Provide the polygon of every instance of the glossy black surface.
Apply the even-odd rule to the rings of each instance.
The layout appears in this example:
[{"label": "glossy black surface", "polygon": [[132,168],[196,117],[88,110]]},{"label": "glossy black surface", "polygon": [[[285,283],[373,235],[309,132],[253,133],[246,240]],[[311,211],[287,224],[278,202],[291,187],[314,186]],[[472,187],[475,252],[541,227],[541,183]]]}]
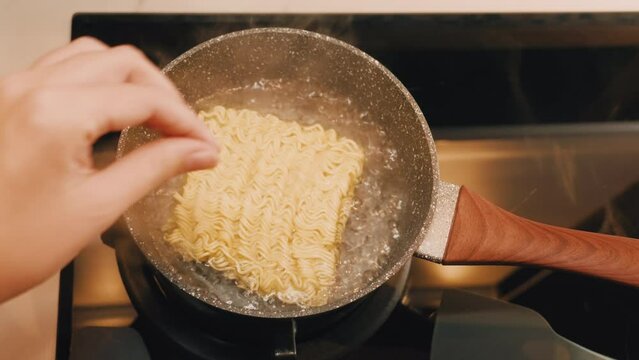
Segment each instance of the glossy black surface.
[{"label": "glossy black surface", "polygon": [[[596,352],[618,359],[639,359],[639,289],[637,288],[572,273],[527,268],[518,271],[501,283],[500,288],[501,295],[515,294],[510,301],[536,311],[546,319],[557,333]],[[639,182],[628,188],[607,204],[582,222],[578,228],[583,230],[639,238]]]},{"label": "glossy black surface", "polygon": [[236,15],[221,14],[201,15],[120,15],[80,14],[73,18],[73,36],[93,35],[111,44],[131,43],[141,47],[153,61],[162,66],[196,44],[224,33],[252,27],[276,26],[302,28],[334,36],[361,48],[382,62],[405,84],[419,103],[437,137],[437,129],[448,127],[580,123],[587,122],[632,121],[639,118],[639,93],[636,86],[639,79],[639,14],[632,14],[448,15]]},{"label": "glossy black surface", "polygon": [[[266,319],[233,314],[210,306],[190,297],[161,278],[145,260],[143,255],[131,239],[121,238],[115,244],[119,270],[130,298],[139,315],[133,326],[143,338],[146,348],[153,359],[226,359],[271,358],[277,351],[294,352],[289,341],[295,341],[298,359],[336,359],[368,352],[380,345],[386,350],[407,351],[424,355],[419,350],[428,348],[431,325],[429,320],[407,310],[402,313],[404,318],[413,319],[401,330],[377,339],[374,343],[365,342],[382,327],[391,314],[401,311],[396,308],[403,291],[408,273],[408,266],[398,274],[393,286],[385,284],[365,298],[348,306],[328,313],[295,319],[297,337],[291,335],[292,319]],[[421,341],[403,343],[414,331],[423,337]],[[413,324],[420,324],[421,328],[415,328]]]},{"label": "glossy black surface", "polygon": [[[417,99],[439,139],[449,128],[466,129],[470,126],[488,130],[506,125],[539,129],[539,125],[570,124],[588,122],[594,125],[612,121],[630,122],[639,117],[639,14],[437,15],[261,15],[81,14],[74,17],[72,36],[93,35],[111,44],[131,43],[140,46],[155,63],[162,66],[197,43],[230,31],[259,26],[284,26],[302,28],[329,34],[358,46],[375,56],[402,80]],[[639,318],[636,305],[639,297],[635,289],[570,274],[555,273],[529,286],[524,283],[539,274],[539,270],[523,270],[532,272],[523,276],[524,289],[510,300],[539,311],[560,334],[596,351],[616,358],[629,359],[638,358]],[[353,359],[423,359],[428,357],[432,328],[430,320],[399,304],[372,338],[349,357]],[[170,358],[174,351],[181,351],[147,319],[140,317],[134,325],[148,343],[154,343],[154,358]],[[630,209],[621,222],[630,234],[636,234],[637,200],[635,191],[627,197],[635,200],[616,206]],[[514,276],[502,285],[502,294],[521,289]],[[586,228],[598,231],[598,221],[610,220],[606,208]],[[71,281],[64,276],[60,296],[70,299]],[[58,338],[59,358],[65,358],[68,335]],[[97,354],[89,354],[86,358],[96,358]]]}]

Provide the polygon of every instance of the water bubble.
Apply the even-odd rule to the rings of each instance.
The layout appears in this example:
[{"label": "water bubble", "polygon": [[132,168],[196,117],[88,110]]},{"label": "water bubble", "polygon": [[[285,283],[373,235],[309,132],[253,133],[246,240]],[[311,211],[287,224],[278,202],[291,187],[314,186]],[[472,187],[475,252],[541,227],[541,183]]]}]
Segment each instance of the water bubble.
[{"label": "water bubble", "polygon": [[392,237],[394,240],[398,240],[400,238],[400,234],[398,229],[396,228],[398,227],[393,227],[392,230]]}]

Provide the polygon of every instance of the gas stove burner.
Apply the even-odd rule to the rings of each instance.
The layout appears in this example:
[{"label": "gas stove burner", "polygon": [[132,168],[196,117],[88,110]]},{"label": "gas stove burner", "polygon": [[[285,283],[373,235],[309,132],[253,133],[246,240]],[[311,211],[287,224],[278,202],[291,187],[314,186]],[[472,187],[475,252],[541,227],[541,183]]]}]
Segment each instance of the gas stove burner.
[{"label": "gas stove burner", "polygon": [[331,312],[297,319],[269,319],[244,316],[216,309],[186,294],[156,272],[146,261],[143,255],[131,239],[125,237],[117,240],[115,246],[119,270],[129,296],[139,315],[133,326],[139,331],[153,359],[229,359],[262,358],[335,359],[344,356],[362,344],[378,330],[394,310],[403,293],[409,271],[409,265],[405,266],[401,271],[378,289],[357,302]]}]

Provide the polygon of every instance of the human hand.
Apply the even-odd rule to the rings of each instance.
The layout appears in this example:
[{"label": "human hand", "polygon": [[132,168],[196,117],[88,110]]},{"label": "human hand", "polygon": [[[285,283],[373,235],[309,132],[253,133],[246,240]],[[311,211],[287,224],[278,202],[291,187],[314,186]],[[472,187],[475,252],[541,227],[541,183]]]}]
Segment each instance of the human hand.
[{"label": "human hand", "polygon": [[[102,233],[132,204],[168,179],[180,173],[214,166],[217,162],[218,148],[206,127],[188,107],[170,81],[136,49],[129,46],[109,47],[94,39],[82,38],[45,56],[25,71],[0,79],[0,302],[14,296],[43,281],[73,259],[83,247]],[[165,136],[136,150],[104,169],[98,170],[93,166],[92,145],[102,134],[142,123],[162,132]]]}]

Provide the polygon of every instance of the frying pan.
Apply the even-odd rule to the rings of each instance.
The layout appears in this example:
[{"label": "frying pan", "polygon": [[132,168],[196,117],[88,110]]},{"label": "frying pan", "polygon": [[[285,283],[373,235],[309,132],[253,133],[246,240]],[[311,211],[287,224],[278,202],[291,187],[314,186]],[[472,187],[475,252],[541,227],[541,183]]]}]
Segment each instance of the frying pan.
[{"label": "frying pan", "polygon": [[[355,47],[330,37],[306,31],[280,28],[267,28],[235,32],[212,39],[197,46],[171,62],[164,71],[182,93],[188,103],[197,108],[200,99],[216,94],[212,101],[217,104],[247,108],[272,113],[286,119],[288,109],[303,108],[311,117],[325,110],[326,104],[301,95],[312,89],[312,93],[330,94],[330,100],[347,99],[348,109],[356,109],[377,124],[396,148],[397,172],[393,179],[405,193],[406,200],[397,223],[398,234],[373,277],[362,286],[342,288],[323,306],[305,308],[271,301],[255,301],[254,296],[225,281],[211,268],[184,260],[162,240],[162,226],[170,214],[173,195],[185,178],[176,177],[126,211],[125,218],[136,243],[155,268],[173,284],[192,296],[214,307],[239,314],[269,318],[292,318],[322,313],[342,307],[368,294],[393,276],[413,256],[444,264],[526,264],[578,272],[639,286],[639,242],[632,239],[578,231],[538,223],[518,217],[497,207],[466,188],[440,180],[435,144],[424,116],[407,89],[380,63]],[[161,135],[143,127],[135,127],[124,130],[118,145],[118,156],[122,156]],[[235,90],[249,88],[285,100],[277,104],[238,94]],[[338,274],[338,281],[353,275],[347,271]],[[370,239],[370,245],[382,239]]]}]

